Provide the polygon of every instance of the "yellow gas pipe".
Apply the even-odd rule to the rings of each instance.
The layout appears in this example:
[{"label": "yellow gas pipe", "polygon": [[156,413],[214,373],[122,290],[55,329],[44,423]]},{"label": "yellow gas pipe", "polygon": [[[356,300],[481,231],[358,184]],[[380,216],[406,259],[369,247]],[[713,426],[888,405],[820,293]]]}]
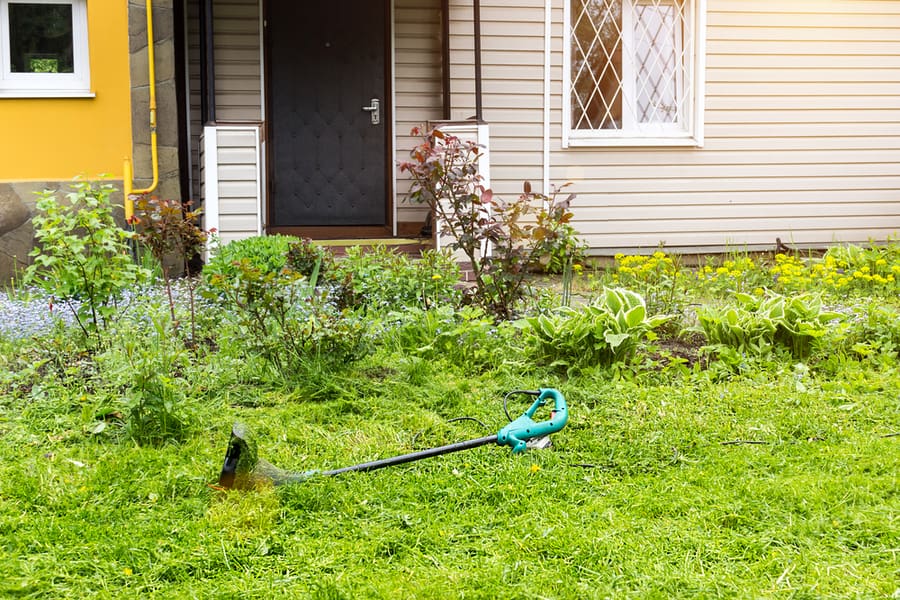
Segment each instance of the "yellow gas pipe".
[{"label": "yellow gas pipe", "polygon": [[152,174],[153,178],[151,185],[143,189],[133,189],[133,169],[131,159],[126,158],[124,162],[123,174],[124,184],[124,206],[126,220],[130,220],[134,213],[134,204],[132,196],[149,193],[157,187],[159,180],[159,167],[157,141],[157,117],[155,71],[155,60],[152,13],[152,0],[146,0],[147,34],[149,73],[149,95],[150,131]]}]

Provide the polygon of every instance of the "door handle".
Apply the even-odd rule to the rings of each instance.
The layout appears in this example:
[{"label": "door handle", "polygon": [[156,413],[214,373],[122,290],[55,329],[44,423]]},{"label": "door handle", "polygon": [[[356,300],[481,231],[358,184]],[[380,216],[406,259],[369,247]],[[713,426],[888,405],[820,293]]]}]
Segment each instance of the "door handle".
[{"label": "door handle", "polygon": [[371,124],[376,125],[380,124],[380,100],[377,98],[372,98],[370,101],[370,105],[362,107],[362,110],[370,113]]}]

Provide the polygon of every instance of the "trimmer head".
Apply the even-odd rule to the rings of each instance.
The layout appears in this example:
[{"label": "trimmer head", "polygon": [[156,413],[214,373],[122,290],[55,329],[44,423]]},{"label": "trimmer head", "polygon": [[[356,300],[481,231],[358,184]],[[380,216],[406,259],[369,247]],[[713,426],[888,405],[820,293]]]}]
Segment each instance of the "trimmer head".
[{"label": "trimmer head", "polygon": [[317,473],[316,471],[298,472],[291,472],[281,469],[258,457],[256,444],[252,439],[246,426],[240,423],[234,423],[224,462],[220,475],[218,485],[225,489],[250,489],[267,485],[277,485],[302,481]]},{"label": "trimmer head", "polygon": [[235,423],[233,426],[223,465],[219,479],[219,486],[227,489],[236,488],[243,489],[249,487],[249,479],[258,461],[256,445],[249,438],[247,428],[239,423]]}]

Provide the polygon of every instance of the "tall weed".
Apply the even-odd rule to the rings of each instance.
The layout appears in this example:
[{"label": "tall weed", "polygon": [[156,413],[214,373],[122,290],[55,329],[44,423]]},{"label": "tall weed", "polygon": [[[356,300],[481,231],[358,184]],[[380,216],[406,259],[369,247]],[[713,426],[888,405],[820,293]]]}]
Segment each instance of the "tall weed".
[{"label": "tall weed", "polygon": [[36,285],[49,295],[62,301],[72,313],[85,338],[99,344],[106,329],[114,320],[126,291],[149,279],[149,272],[134,262],[129,244],[134,239],[134,234],[119,227],[114,220],[110,196],[116,190],[112,185],[81,182],[73,186],[74,191],[68,194],[65,201],[59,201],[50,190],[40,194],[36,204],[37,213],[33,218],[37,247],[31,252],[34,262],[26,271],[25,282]]}]

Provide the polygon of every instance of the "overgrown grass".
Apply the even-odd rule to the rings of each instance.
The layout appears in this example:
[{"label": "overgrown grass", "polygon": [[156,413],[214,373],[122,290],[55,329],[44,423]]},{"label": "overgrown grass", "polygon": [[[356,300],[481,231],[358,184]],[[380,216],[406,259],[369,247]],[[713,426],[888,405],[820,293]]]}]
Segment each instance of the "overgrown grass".
[{"label": "overgrown grass", "polygon": [[[747,359],[741,369],[717,368],[715,355],[691,367],[660,357],[656,340],[640,339],[633,360],[608,367],[585,365],[568,373],[532,364],[518,328],[492,322],[477,311],[414,307],[378,315],[369,308],[368,355],[343,366],[304,360],[293,377],[244,352],[228,315],[213,305],[202,307],[203,342],[187,349],[191,357],[159,376],[178,389],[179,409],[192,418],[183,441],[139,446],[123,424],[134,388],[123,376],[122,337],[151,339],[159,325],[145,321],[147,310],[164,320],[166,304],[146,298],[136,303],[112,331],[104,350],[86,352],[60,329],[27,339],[0,338],[0,597],[395,598],[887,598],[900,596],[900,374],[891,295],[877,297],[880,314],[861,296],[826,296],[826,304],[848,313],[803,363],[779,352]],[[495,433],[506,423],[501,400],[507,391],[541,386],[558,387],[568,399],[572,418],[550,448],[516,456],[494,445],[380,471],[314,479],[298,485],[247,492],[213,490],[232,424],[239,420],[251,426],[265,460],[293,470],[333,468]],[[687,285],[670,298],[681,308],[695,302]],[[514,416],[527,406],[514,395],[509,406]],[[727,301],[704,287],[698,292],[717,302]],[[771,273],[741,274],[746,283]]]}]

